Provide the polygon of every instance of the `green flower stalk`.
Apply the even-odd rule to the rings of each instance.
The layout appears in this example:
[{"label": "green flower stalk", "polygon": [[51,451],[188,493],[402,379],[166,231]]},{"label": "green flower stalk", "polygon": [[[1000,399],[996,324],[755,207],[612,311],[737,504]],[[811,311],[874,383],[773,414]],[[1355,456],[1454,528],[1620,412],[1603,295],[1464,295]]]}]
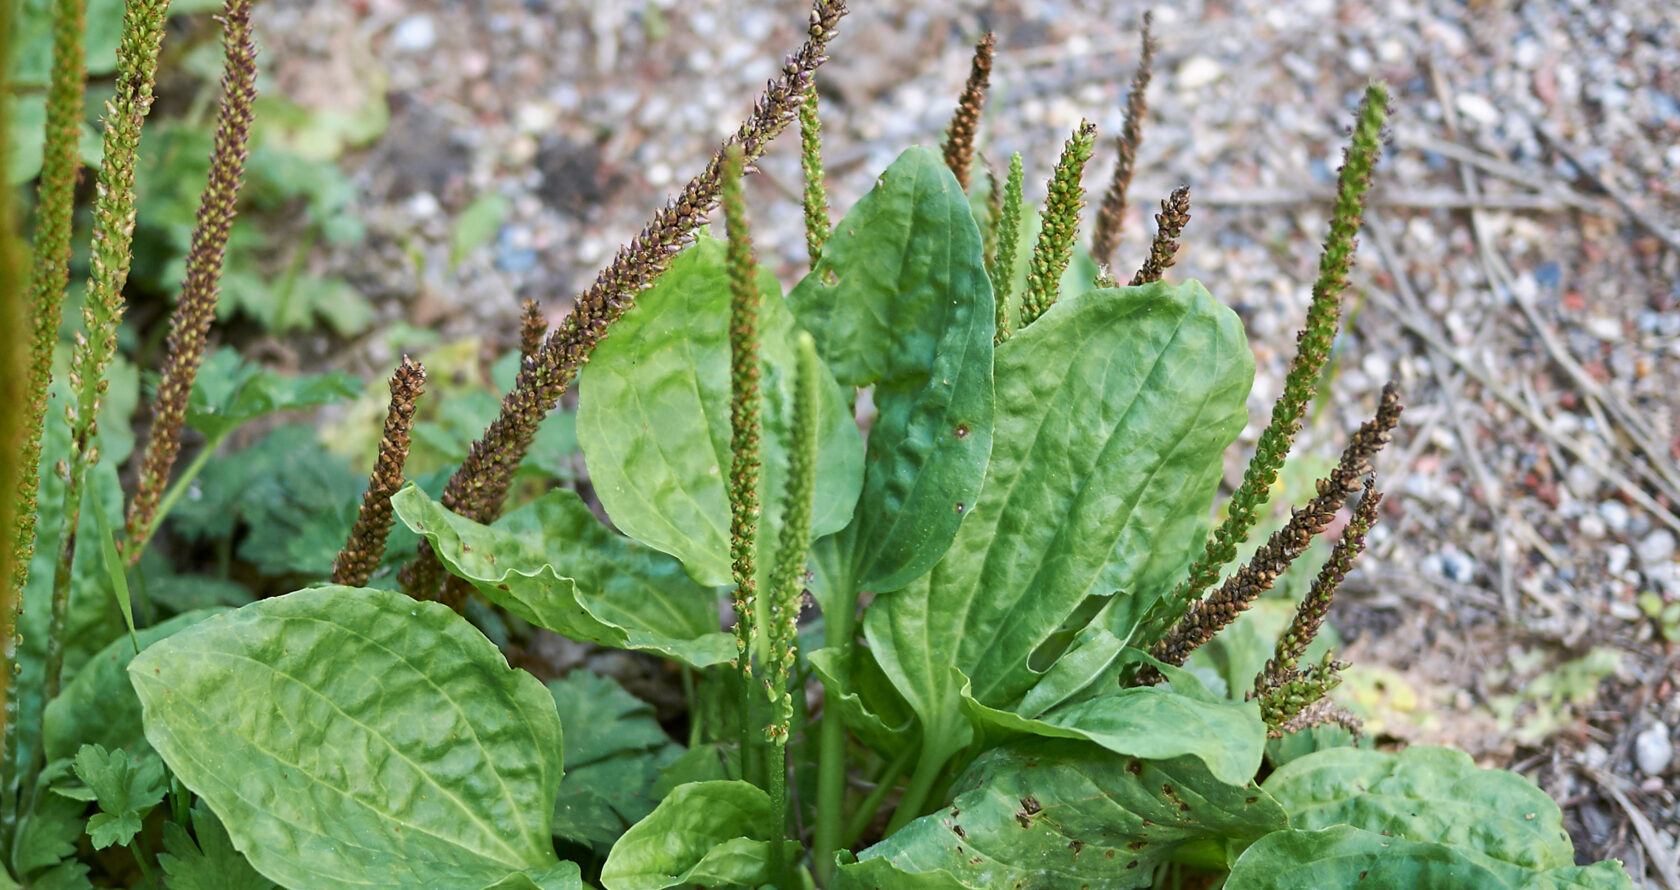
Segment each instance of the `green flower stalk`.
[{"label": "green flower stalk", "polygon": [[532,357],[539,351],[547,331],[547,321],[538,301],[527,299],[521,304],[520,353],[522,360]]},{"label": "green flower stalk", "polygon": [[1312,400],[1340,323],[1340,300],[1353,260],[1366,196],[1381,147],[1382,129],[1387,116],[1387,91],[1381,84],[1372,84],[1366,91],[1339,176],[1337,198],[1307,316],[1285,383],[1242,481],[1227,507],[1225,518],[1209,537],[1203,555],[1192,565],[1185,580],[1154,606],[1144,628],[1146,643],[1156,639],[1215,581],[1253,528],[1291,446],[1307,405]]},{"label": "green flower stalk", "polygon": [[1092,256],[1099,265],[1105,267],[1110,264],[1122,235],[1128,191],[1134,172],[1143,119],[1147,111],[1147,89],[1151,79],[1155,45],[1151,35],[1152,13],[1146,12],[1143,19],[1140,60],[1129,87],[1120,136],[1115,139],[1118,153],[1111,180],[1098,213],[1091,248]]},{"label": "green flower stalk", "polygon": [[59,693],[64,651],[64,637],[83,486],[87,471],[98,462],[97,415],[108,384],[104,374],[117,348],[117,330],[125,308],[122,293],[129,271],[135,216],[135,166],[142,125],[153,101],[153,84],[169,0],[131,0],[126,9],[118,52],[118,75],[115,94],[106,104],[103,164],[95,203],[92,266],[83,313],[87,336],[78,335],[69,377],[75,396],[66,413],[71,429],[70,460],[66,472],[60,552],[54,582],[45,678],[47,697]]},{"label": "green flower stalk", "polygon": [[792,886],[780,840],[787,824],[787,750],[795,705],[788,688],[797,656],[797,624],[804,597],[804,574],[811,541],[811,520],[816,483],[818,382],[821,369],[813,337],[802,330],[798,337],[798,363],[789,457],[789,472],[776,560],[769,578],[770,611],[765,685],[772,705],[772,722],[764,732],[773,749],[768,774],[773,812],[782,819],[771,850],[772,872],[785,880],[781,886]]},{"label": "green flower stalk", "polygon": [[744,680],[752,676],[752,646],[756,633],[757,604],[756,555],[757,524],[761,514],[758,493],[761,465],[760,337],[758,327],[760,298],[741,185],[743,160],[740,151],[733,148],[727,155],[722,180],[722,202],[727,234],[727,262],[731,293],[729,334],[731,365],[731,423],[729,489],[731,516],[731,560],[734,585],[735,632],[738,664]]},{"label": "green flower stalk", "polygon": [[821,130],[818,95],[814,81],[808,88],[799,112],[801,143],[801,163],[804,179],[804,185],[802,198],[810,268],[815,269],[820,259],[823,247],[831,232],[828,198],[821,154]]},{"label": "green flower stalk", "polygon": [[214,317],[229,234],[237,211],[256,94],[256,47],[250,21],[252,0],[227,0],[222,16],[224,49],[223,92],[212,150],[208,180],[202,195],[186,261],[187,270],[170,324],[168,350],[153,405],[153,419],[136,491],[127,511],[125,553],[129,565],[137,563],[154,530],[158,507],[179,451],[181,431],[192,386],[202,361],[208,331]]},{"label": "green flower stalk", "polygon": [[1030,260],[1027,289],[1021,301],[1019,326],[1024,329],[1050,308],[1059,296],[1059,282],[1071,259],[1083,201],[1082,173],[1093,151],[1096,129],[1090,121],[1084,121],[1066,143],[1050,183],[1047,204],[1041,216],[1041,229]]},{"label": "green flower stalk", "polygon": [[[665,270],[708,217],[717,200],[726,149],[738,145],[748,167],[796,116],[810,86],[813,73],[826,59],[825,50],[847,8],[843,0],[816,0],[810,15],[806,43],[785,61],[780,76],[770,82],[746,121],[693,180],[655,215],[576,300],[574,308],[547,336],[538,352],[523,363],[514,385],[503,400],[499,415],[471,447],[465,460],[446,485],[441,502],[456,514],[487,524],[500,514],[514,471],[522,461],[541,421],[554,409],[562,393],[608,329]],[[405,573],[417,583],[442,576],[436,565]],[[421,561],[437,563],[422,547]]]},{"label": "green flower stalk", "polygon": [[408,455],[417,399],[423,392],[426,373],[423,366],[405,356],[389,381],[391,397],[379,445],[374,468],[355,523],[333,564],[331,579],[334,584],[355,587],[364,586],[380,563],[394,519],[390,498],[404,483],[404,465]]},{"label": "green flower stalk", "polygon": [[965,193],[969,191],[975,141],[986,98],[994,51],[994,36],[989,31],[976,44],[971,64],[971,71],[948,129],[944,149],[944,160]]},{"label": "green flower stalk", "polygon": [[996,252],[992,256],[987,268],[993,289],[996,306],[996,343],[1001,343],[1012,336],[1012,329],[1008,296],[1013,282],[1023,205],[1024,171],[1021,153],[1017,152],[1011,158],[1007,181],[1004,187],[998,228]]},{"label": "green flower stalk", "polygon": [[[75,188],[81,166],[79,143],[85,100],[85,0],[58,0],[53,7],[53,57],[47,103],[46,129],[35,222],[34,259],[28,283],[27,322],[6,330],[30,330],[30,358],[26,393],[9,405],[28,405],[20,465],[22,475],[17,484],[16,523],[3,526],[10,532],[16,529],[12,568],[3,577],[9,585],[9,626],[15,627],[15,611],[22,609],[22,595],[36,543],[38,473],[54,348],[58,339],[69,273]],[[0,633],[9,639],[13,633],[0,628]]]},{"label": "green flower stalk", "polygon": [[[40,411],[0,410],[0,531],[17,536],[18,547],[0,546],[0,620],[0,753],[0,829],[10,838],[17,818],[13,788],[17,742],[18,695],[15,687],[19,641],[17,625],[22,605],[22,590],[33,545],[35,494],[43,402]],[[0,189],[0,330],[26,331],[33,300],[24,296],[22,260],[16,247],[18,231],[12,189]],[[0,337],[0,406],[35,405],[33,389],[38,366],[34,349],[20,337]],[[0,182],[6,182],[12,152],[12,93],[0,82]],[[10,71],[13,4],[0,4],[0,81]]]},{"label": "green flower stalk", "polygon": [[1165,269],[1175,264],[1178,250],[1178,239],[1189,219],[1189,186],[1180,186],[1173,191],[1167,200],[1162,202],[1162,211],[1156,215],[1157,231],[1153,239],[1149,255],[1142,266],[1128,283],[1134,287],[1160,280]]},{"label": "green flower stalk", "polygon": [[[1355,432],[1330,475],[1316,483],[1317,495],[1291,514],[1290,520],[1212,595],[1191,602],[1169,632],[1151,647],[1152,656],[1175,667],[1183,664],[1190,654],[1231,623],[1274,584],[1317,535],[1328,526],[1348,496],[1359,490],[1359,479],[1371,473],[1373,456],[1389,441],[1402,409],[1395,386],[1390,383],[1384,390],[1376,415]],[[1139,673],[1141,682],[1150,682],[1158,676],[1150,669]]]}]

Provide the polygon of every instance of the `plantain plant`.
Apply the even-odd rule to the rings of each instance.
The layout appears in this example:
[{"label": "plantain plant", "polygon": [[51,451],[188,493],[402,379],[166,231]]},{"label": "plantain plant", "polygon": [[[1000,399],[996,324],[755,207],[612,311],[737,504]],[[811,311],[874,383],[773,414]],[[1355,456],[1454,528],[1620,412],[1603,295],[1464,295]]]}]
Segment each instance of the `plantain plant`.
[{"label": "plantain plant", "polygon": [[[1153,55],[1148,33],[1090,249],[1079,242],[1084,173],[1100,141],[1089,123],[1068,139],[1036,220],[1024,205],[1020,155],[1002,182],[976,157],[994,41],[983,39],[942,151],[907,148],[837,222],[830,222],[814,76],[846,10],[843,0],[815,0],[805,39],[737,132],[553,326],[528,304],[505,389],[482,434],[455,452],[426,411],[426,368],[405,358],[395,372],[367,490],[330,511],[345,520],[336,558],[313,560],[306,540],[282,563],[306,582],[285,595],[159,617],[146,592],[184,576],[158,570],[160,529],[236,427],[267,412],[328,402],[355,389],[340,376],[285,380],[206,347],[242,171],[256,71],[247,0],[226,0],[223,110],[135,493],[125,500],[113,466],[132,444],[107,399],[134,219],[132,171],[162,32],[162,0],[130,0],[117,94],[109,108],[87,320],[63,379],[53,380],[55,331],[6,343],[0,462],[0,518],[18,545],[0,550],[7,665],[0,786],[0,887],[517,888],[1119,888],[1221,883],[1228,888],[1377,886],[1632,887],[1616,862],[1578,868],[1556,804],[1526,780],[1441,748],[1383,751],[1316,728],[1357,724],[1326,697],[1345,665],[1315,643],[1335,592],[1381,514],[1373,460],[1399,423],[1400,400],[1392,385],[1308,499],[1240,565],[1231,566],[1258,523],[1328,358],[1388,105],[1381,85],[1368,88],[1353,128],[1313,298],[1286,384],[1240,484],[1213,525],[1223,457],[1246,422],[1254,364],[1239,318],[1196,281],[1166,281],[1190,216],[1187,188],[1164,200],[1153,241],[1125,287],[1113,273]],[[648,706],[609,679],[580,671],[547,684],[509,663],[499,643],[532,627],[667,663],[688,697],[687,738],[673,740]],[[756,261],[741,181],[772,138],[799,120],[810,271],[788,290]],[[5,318],[52,324],[63,296],[73,129],[49,128],[32,286],[23,300],[7,227],[0,242]],[[1197,653],[1266,593],[1344,506],[1353,516],[1253,677],[1196,669]],[[575,434],[602,517],[576,489],[518,474],[548,446],[546,419],[575,386]],[[53,102],[79,103],[81,0],[58,0]],[[414,478],[410,450],[420,444],[453,454],[455,466]],[[177,474],[183,424],[205,441]],[[46,414],[53,397],[72,405],[65,424]],[[721,205],[723,240],[704,228]]]}]

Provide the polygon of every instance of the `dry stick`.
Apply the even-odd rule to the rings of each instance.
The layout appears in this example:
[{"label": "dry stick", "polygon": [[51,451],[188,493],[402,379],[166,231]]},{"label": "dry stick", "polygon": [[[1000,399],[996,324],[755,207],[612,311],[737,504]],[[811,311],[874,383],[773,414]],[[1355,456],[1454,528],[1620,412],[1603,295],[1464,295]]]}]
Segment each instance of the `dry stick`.
[{"label": "dry stick", "polygon": [[[1512,570],[1509,546],[1510,524],[1502,492],[1483,461],[1477,444],[1479,437],[1472,437],[1467,413],[1458,409],[1456,402],[1457,382],[1449,387],[1443,377],[1443,397],[1462,444],[1466,458],[1482,489],[1483,498],[1494,517],[1500,596],[1507,617],[1515,617],[1518,605],[1513,588]],[[1469,217],[1490,293],[1496,289],[1497,281],[1483,219],[1479,208],[1470,208]],[[1431,74],[1437,94],[1446,110],[1445,121],[1449,134],[1455,139],[1460,138],[1454,104],[1449,95],[1449,88],[1438,66],[1431,66]],[[1467,195],[1477,201],[1481,195],[1480,185],[1473,167],[1461,162],[1459,166],[1460,181]],[[1398,278],[1404,270],[1390,269]]]},{"label": "dry stick", "polygon": [[1655,221],[1642,211],[1619,189],[1615,187],[1605,178],[1582,162],[1579,157],[1568,144],[1543,124],[1536,123],[1533,128],[1537,135],[1556,150],[1573,166],[1592,181],[1601,190],[1625,213],[1629,220],[1659,239],[1673,251],[1680,252],[1680,235]]},{"label": "dry stick", "polygon": [[944,150],[944,160],[965,193],[969,191],[975,139],[986,99],[994,47],[994,36],[989,31],[976,44],[971,64],[971,71],[948,129]]},{"label": "dry stick", "polygon": [[202,361],[208,330],[214,318],[228,238],[237,209],[256,94],[256,47],[250,23],[251,0],[227,0],[222,17],[225,58],[222,82],[223,94],[211,153],[208,180],[202,194],[186,262],[187,269],[170,323],[168,350],[152,408],[153,419],[135,494],[129,505],[123,551],[129,565],[137,564],[154,529],[158,507],[179,451],[181,432],[192,386]]},{"label": "dry stick", "polygon": [[1129,282],[1129,286],[1135,287],[1160,280],[1165,270],[1175,263],[1179,246],[1177,240],[1190,218],[1189,186],[1181,185],[1173,191],[1169,197],[1161,203],[1161,212],[1156,215],[1157,231],[1152,241],[1150,252],[1144,263]]},{"label": "dry stick", "polygon": [[1624,780],[1619,777],[1588,766],[1586,771],[1602,789],[1616,801],[1628,815],[1637,835],[1656,868],[1657,873],[1668,890],[1680,890],[1680,845],[1666,853],[1669,858],[1665,859],[1664,842],[1663,837],[1642,811],[1638,809],[1619,786]]},{"label": "dry stick", "polygon": [[[471,448],[460,468],[451,477],[441,498],[445,508],[484,524],[499,516],[514,472],[522,461],[536,430],[611,324],[622,315],[689,242],[715,206],[724,152],[731,145],[740,145],[745,163],[750,165],[797,114],[816,68],[826,59],[825,49],[846,9],[844,0],[816,0],[810,15],[807,42],[784,62],[780,77],[770,82],[746,121],[679,195],[654,214],[647,226],[618,253],[531,358],[525,361],[495,420]],[[404,587],[430,597],[442,572],[435,555],[423,542],[419,559],[404,572]]]},{"label": "dry stick", "polygon": [[[1605,463],[1583,446],[1556,433],[1542,413],[1532,408],[1499,386],[1487,371],[1460,355],[1441,335],[1399,304],[1390,293],[1361,275],[1365,291],[1376,298],[1395,318],[1398,322],[1440,357],[1459,366],[1485,390],[1525,419],[1548,441],[1567,452],[1619,489],[1622,493],[1645,509],[1656,519],[1675,531],[1680,533],[1680,518],[1664,507],[1621,472]],[[1382,236],[1373,234],[1372,241],[1380,251],[1392,251]],[[1373,219],[1369,230],[1374,233],[1381,233],[1381,226]]]},{"label": "dry stick", "polygon": [[381,561],[394,519],[390,498],[404,483],[404,465],[408,455],[417,399],[423,392],[426,373],[422,365],[405,356],[389,381],[391,397],[373,471],[355,523],[333,564],[331,576],[332,583],[352,587],[364,586]]},{"label": "dry stick", "polygon": [[1152,12],[1145,12],[1143,19],[1140,60],[1131,80],[1120,134],[1116,139],[1118,154],[1111,180],[1098,213],[1091,248],[1092,257],[1101,268],[1110,264],[1123,232],[1127,194],[1134,172],[1143,119],[1147,111],[1147,88],[1151,80],[1155,43],[1151,35]]}]

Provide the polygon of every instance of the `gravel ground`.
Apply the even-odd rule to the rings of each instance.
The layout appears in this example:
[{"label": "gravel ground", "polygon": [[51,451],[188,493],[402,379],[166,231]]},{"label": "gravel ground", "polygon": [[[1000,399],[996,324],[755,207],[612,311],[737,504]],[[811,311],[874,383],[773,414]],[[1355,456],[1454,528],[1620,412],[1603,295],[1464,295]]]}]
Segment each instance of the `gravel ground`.
[{"label": "gravel ground", "polygon": [[[1192,186],[1193,217],[1174,276],[1199,278],[1243,315],[1259,359],[1249,444],[1269,413],[1307,301],[1345,129],[1365,82],[1379,77],[1393,86],[1392,148],[1380,168],[1330,398],[1297,449],[1328,455],[1369,411],[1384,380],[1398,379],[1409,405],[1395,444],[1378,465],[1391,495],[1370,552],[1333,615],[1360,667],[1345,689],[1369,713],[1378,736],[1460,745],[1486,764],[1519,768],[1558,797],[1584,860],[1618,856],[1647,886],[1680,890],[1676,646],[1644,610],[1679,603],[1680,430],[1680,21],[1668,2],[1227,2],[1177,3],[1154,13],[1160,47],[1120,268],[1144,256],[1153,203],[1181,182]],[[392,123],[380,142],[341,161],[362,187],[366,242],[313,258],[375,299],[385,318],[513,343],[519,299],[538,298],[553,317],[734,126],[803,31],[803,2],[500,0],[272,0],[260,9],[273,88],[309,108],[351,112],[385,101]],[[999,46],[984,149],[994,159],[1021,150],[1038,194],[1064,137],[1084,116],[1116,134],[1145,4],[1094,1],[854,3],[821,80],[832,201],[848,207],[904,145],[938,142],[980,31],[995,30]],[[796,140],[782,139],[749,189],[763,252],[792,277],[804,264]],[[449,261],[452,221],[479,195],[506,196],[512,209],[491,243],[456,265]],[[367,341],[340,359],[371,377],[395,362],[391,344]],[[1105,178],[1113,153],[1106,144],[1091,169]]]}]

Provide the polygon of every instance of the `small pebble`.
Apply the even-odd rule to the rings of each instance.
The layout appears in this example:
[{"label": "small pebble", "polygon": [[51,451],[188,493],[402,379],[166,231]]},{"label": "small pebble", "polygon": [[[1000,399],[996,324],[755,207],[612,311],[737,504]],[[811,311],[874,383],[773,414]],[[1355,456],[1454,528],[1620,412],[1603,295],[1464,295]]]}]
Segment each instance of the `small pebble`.
[{"label": "small pebble", "polygon": [[1467,555],[1455,550],[1448,550],[1443,552],[1441,561],[1442,573],[1448,579],[1461,584],[1468,584],[1473,581],[1477,567],[1476,561]]},{"label": "small pebble", "polygon": [[1454,98],[1454,106],[1459,113],[1475,121],[1483,127],[1491,127],[1498,123],[1500,116],[1498,109],[1487,99],[1472,93],[1462,93]]},{"label": "small pebble", "polygon": [[430,16],[422,13],[409,16],[400,21],[393,29],[390,36],[391,45],[397,50],[407,52],[418,52],[428,50],[435,45],[437,37],[436,25]]},{"label": "small pebble", "polygon": [[1676,544],[1674,535],[1666,529],[1657,529],[1641,540],[1637,548],[1637,554],[1642,565],[1649,567],[1668,561],[1675,554]]},{"label": "small pebble", "polygon": [[1641,772],[1653,777],[1661,775],[1670,765],[1674,752],[1669,729],[1665,724],[1658,722],[1648,727],[1635,737],[1635,762]]},{"label": "small pebble", "polygon": [[1580,534],[1584,537],[1590,539],[1600,539],[1604,537],[1607,531],[1607,523],[1600,516],[1589,514],[1580,519],[1577,526]]},{"label": "small pebble", "polygon": [[1606,570],[1612,575],[1619,575],[1626,570],[1630,562],[1632,553],[1630,548],[1622,544],[1616,544],[1606,548]]},{"label": "small pebble", "polygon": [[1212,58],[1198,55],[1187,59],[1177,70],[1177,86],[1183,90],[1194,90],[1210,84],[1221,77],[1223,70],[1220,64]]},{"label": "small pebble", "polygon": [[1618,501],[1607,500],[1600,503],[1597,511],[1612,533],[1619,535],[1625,534],[1629,526],[1630,516],[1628,508]]}]

